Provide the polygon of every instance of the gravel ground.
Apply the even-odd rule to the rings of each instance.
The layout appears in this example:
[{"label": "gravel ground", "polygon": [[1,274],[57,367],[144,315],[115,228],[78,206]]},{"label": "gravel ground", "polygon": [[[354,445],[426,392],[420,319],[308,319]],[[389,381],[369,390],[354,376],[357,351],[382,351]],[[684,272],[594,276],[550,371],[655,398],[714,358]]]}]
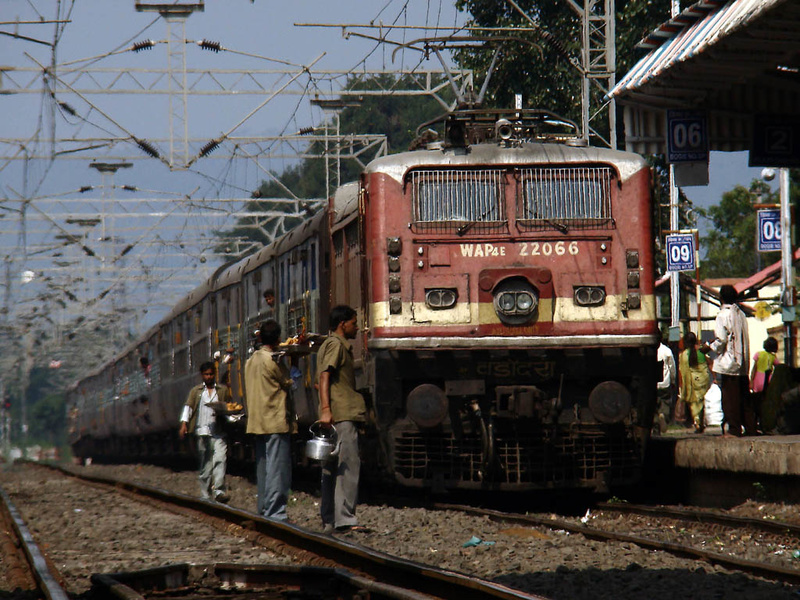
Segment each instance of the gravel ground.
[{"label": "gravel ground", "polygon": [[[199,563],[217,562],[240,563],[290,563],[288,558],[278,556],[237,536],[223,533],[209,525],[192,521],[187,517],[155,509],[111,492],[103,492],[46,470],[14,466],[0,470],[0,485],[6,490],[41,548],[64,577],[67,590],[72,594],[79,594],[89,590],[91,573],[131,571],[180,562]],[[5,583],[0,580],[0,598],[13,591],[5,588]],[[162,472],[157,479],[171,479],[168,473]],[[0,574],[3,570],[4,558],[0,553]]]},{"label": "gravel ground", "polygon": [[[359,521],[372,532],[346,534],[345,539],[413,560],[494,580],[511,587],[557,599],[655,599],[693,598],[797,600],[799,588],[756,579],[720,568],[623,543],[602,543],[562,531],[508,525],[451,511],[433,512],[419,508],[398,509],[390,506],[362,504],[358,508]],[[220,556],[212,546],[222,533],[211,531],[174,536],[176,524],[146,521],[135,504],[116,518],[119,531],[108,532],[120,545],[129,527],[152,530],[154,551],[143,550],[143,563],[94,570],[134,569],[184,560],[203,562],[236,558],[235,562],[275,562],[265,551],[250,548],[239,542],[239,556]],[[192,495],[197,493],[196,473],[188,471],[175,472],[157,467],[138,465],[114,466],[95,465],[75,468],[79,471],[117,477]],[[93,525],[80,519],[73,507],[64,507],[54,526],[35,525],[53,547],[61,535],[75,548],[75,558],[81,553],[81,542]],[[0,473],[0,481],[24,515],[49,492],[41,493],[42,481],[27,482],[15,468]],[[318,500],[313,493],[293,492],[288,510],[291,522],[319,532]],[[247,478],[228,476],[232,506],[250,511],[255,509],[255,485]],[[773,512],[780,520],[792,507],[763,505],[742,506],[742,513],[755,510],[762,515]],[[107,503],[101,497],[89,512],[97,520],[107,511]],[[463,547],[473,537],[481,541],[475,546]],[[88,560],[82,568],[88,571]]]}]

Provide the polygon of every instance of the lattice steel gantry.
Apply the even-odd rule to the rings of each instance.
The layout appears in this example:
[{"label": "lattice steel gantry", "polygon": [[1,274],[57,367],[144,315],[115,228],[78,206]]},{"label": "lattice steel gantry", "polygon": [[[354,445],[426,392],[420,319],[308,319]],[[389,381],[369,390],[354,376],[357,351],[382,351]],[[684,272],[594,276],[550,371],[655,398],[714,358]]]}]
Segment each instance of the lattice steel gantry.
[{"label": "lattice steel gantry", "polygon": [[[136,1],[136,12],[158,12],[167,24],[168,72],[169,107],[169,164],[171,169],[185,168],[189,161],[188,124],[186,66],[186,21],[190,15],[197,11],[204,12],[204,3],[178,4],[152,4]],[[176,168],[176,153],[180,158],[180,166]],[[176,131],[180,132],[180,141],[176,140]]]}]

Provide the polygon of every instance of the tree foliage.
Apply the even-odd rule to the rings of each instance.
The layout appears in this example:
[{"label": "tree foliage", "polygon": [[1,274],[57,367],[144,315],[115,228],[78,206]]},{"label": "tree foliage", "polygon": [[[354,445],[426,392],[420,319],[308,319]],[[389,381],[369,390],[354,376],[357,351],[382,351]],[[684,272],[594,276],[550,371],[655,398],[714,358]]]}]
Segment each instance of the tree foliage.
[{"label": "tree foliage", "polygon": [[[581,119],[581,91],[582,77],[579,69],[582,46],[581,18],[569,4],[583,7],[583,3],[572,0],[519,0],[515,2],[527,16],[522,15],[511,3],[492,0],[457,0],[456,7],[473,15],[468,24],[478,27],[533,27],[535,31],[514,33],[514,41],[502,41],[505,34],[493,33],[497,41],[488,41],[481,47],[460,50],[454,55],[460,67],[473,69],[480,80],[485,76],[492,59],[490,48],[500,45],[501,52],[488,86],[485,104],[498,107],[513,107],[514,94],[522,94],[524,106],[549,110],[579,123]],[[634,51],[635,44],[670,15],[670,0],[616,0],[616,71],[618,80],[638,60],[639,54]],[[591,85],[592,106],[601,106],[605,90]],[[607,119],[600,110],[595,122],[595,130],[607,130]]]},{"label": "tree foliage", "polygon": [[724,194],[719,204],[706,209],[697,209],[698,215],[711,221],[710,232],[703,238],[702,243],[705,250],[705,258],[701,265],[702,277],[748,277],[758,270],[780,259],[780,253],[764,253],[760,258],[756,250],[757,241],[756,235],[757,217],[754,203],[779,203],[779,193],[769,191],[769,186],[762,181],[754,179],[749,189],[739,185]]}]

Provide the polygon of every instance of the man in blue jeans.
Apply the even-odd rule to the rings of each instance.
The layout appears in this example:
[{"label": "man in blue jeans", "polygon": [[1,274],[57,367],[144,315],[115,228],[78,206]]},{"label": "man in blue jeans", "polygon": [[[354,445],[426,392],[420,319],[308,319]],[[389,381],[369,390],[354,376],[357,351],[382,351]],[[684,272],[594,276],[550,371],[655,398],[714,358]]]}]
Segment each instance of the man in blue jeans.
[{"label": "man in blue jeans", "polygon": [[295,413],[291,394],[292,380],[285,365],[276,360],[273,353],[277,351],[281,333],[280,325],[272,318],[260,325],[258,334],[262,345],[247,361],[245,367],[245,378],[248,420],[246,432],[253,435],[256,459],[257,499],[257,511],[262,517],[283,521],[288,521],[286,509],[292,480],[291,435],[295,430]]},{"label": "man in blue jeans", "polygon": [[227,386],[216,383],[216,367],[211,361],[200,364],[200,372],[203,382],[192,388],[187,397],[180,419],[179,437],[183,439],[187,433],[195,433],[199,460],[199,478],[202,498],[228,503],[229,498],[225,488],[227,449],[226,439],[216,411],[208,405],[215,402],[228,403],[231,399],[231,393]]}]

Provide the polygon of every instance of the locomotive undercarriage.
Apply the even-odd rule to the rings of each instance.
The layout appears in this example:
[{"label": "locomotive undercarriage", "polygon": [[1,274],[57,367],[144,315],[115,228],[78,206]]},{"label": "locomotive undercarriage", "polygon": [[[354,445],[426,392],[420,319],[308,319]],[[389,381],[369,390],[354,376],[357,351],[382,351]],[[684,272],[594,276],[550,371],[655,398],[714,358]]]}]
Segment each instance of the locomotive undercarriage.
[{"label": "locomotive undercarriage", "polygon": [[385,433],[384,446],[394,478],[403,485],[444,489],[504,489],[591,488],[599,491],[636,482],[640,478],[644,447],[652,421],[655,399],[655,356],[652,348],[618,348],[574,350],[379,351],[375,353],[375,410],[379,428]]}]

